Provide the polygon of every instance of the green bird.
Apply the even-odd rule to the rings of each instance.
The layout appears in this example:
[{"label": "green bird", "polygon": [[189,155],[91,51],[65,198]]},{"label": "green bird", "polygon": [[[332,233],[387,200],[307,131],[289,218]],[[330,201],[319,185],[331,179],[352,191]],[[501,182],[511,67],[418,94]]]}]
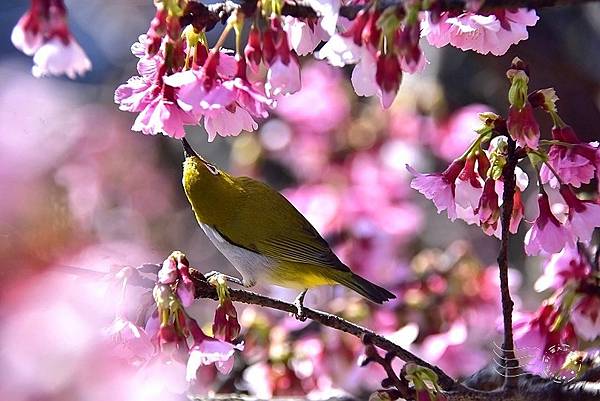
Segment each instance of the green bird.
[{"label": "green bird", "polygon": [[281,194],[269,186],[252,178],[232,176],[198,156],[186,140],[182,139],[185,157],[182,182],[187,197],[202,229],[214,245],[229,261],[241,275],[241,280],[227,276],[228,280],[250,288],[258,282],[302,290],[295,303],[298,309],[298,317],[302,317],[303,300],[308,289],[318,286],[340,284],[353,290],[369,300],[380,304],[396,297],[389,291],[374,284],[354,273],[336,256],[328,244],[302,214]]}]

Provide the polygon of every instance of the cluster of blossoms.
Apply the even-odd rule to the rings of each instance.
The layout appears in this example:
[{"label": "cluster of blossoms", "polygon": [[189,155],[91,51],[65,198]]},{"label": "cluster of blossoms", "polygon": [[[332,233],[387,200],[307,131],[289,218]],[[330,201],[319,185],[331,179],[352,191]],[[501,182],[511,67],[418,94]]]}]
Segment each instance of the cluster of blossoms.
[{"label": "cluster of blossoms", "polygon": [[[528,72],[522,61],[516,58],[507,74],[511,84],[509,95],[510,106],[507,120],[493,113],[481,114],[483,125],[477,132],[476,139],[463,156],[453,161],[442,174],[420,174],[408,167],[415,177],[410,185],[433,201],[439,212],[446,210],[450,219],[460,218],[471,224],[479,225],[487,235],[499,235],[501,231],[500,211],[505,177],[504,170],[509,161],[509,157],[520,159],[528,158],[538,176],[538,202],[539,212],[525,238],[525,251],[530,255],[558,253],[568,245],[573,245],[578,241],[589,243],[594,229],[600,226],[600,205],[596,199],[581,200],[573,191],[600,174],[600,152],[598,143],[582,143],[571,128],[559,118],[555,104],[558,99],[553,89],[543,89],[528,94]],[[510,232],[516,233],[524,212],[521,193],[527,186],[528,181],[527,175],[517,167],[515,171],[516,184],[512,214],[510,222]],[[532,111],[537,108],[546,111],[553,120],[552,140],[540,140],[540,127]],[[516,149],[508,149],[516,143]]]},{"label": "cluster of blossoms", "polygon": [[[194,300],[194,284],[187,259],[181,252],[174,251],[164,262],[158,271],[152,294],[155,306],[154,310],[140,317],[143,323],[135,323],[120,313],[107,331],[116,341],[123,357],[130,361],[143,361],[143,368],[157,363],[164,368],[177,372],[176,366],[185,366],[185,377],[190,384],[197,380],[197,373],[200,367],[214,364],[219,372],[228,374],[233,366],[235,352],[243,350],[243,343],[235,342],[241,330],[237,318],[237,313],[229,297],[227,285],[221,276],[215,276],[211,282],[216,286],[219,297],[219,304],[215,312],[214,321],[212,328],[213,336],[208,336],[188,311]],[[156,269],[153,265],[144,265],[138,269],[126,268],[126,274],[121,274],[123,281],[123,292],[127,289],[128,282],[139,283],[143,274]]]},{"label": "cluster of blossoms", "polygon": [[33,56],[34,65],[31,73],[36,77],[41,77],[49,75],[60,75],[64,74],[73,79],[91,69],[91,63],[83,50],[69,31],[66,19],[67,11],[63,0],[31,0],[31,7],[20,19],[13,29],[11,37],[13,45],[27,55]]},{"label": "cluster of blossoms", "polygon": [[422,33],[431,45],[439,48],[449,44],[463,50],[472,50],[482,54],[490,53],[497,56],[505,54],[510,46],[528,38],[527,27],[534,26],[539,18],[534,10],[518,9],[514,10],[500,10],[493,12],[480,14],[473,12],[465,12],[461,13],[445,12],[438,13],[427,11],[422,21]]},{"label": "cluster of blossoms", "polygon": [[586,247],[567,246],[562,251],[546,258],[543,275],[536,281],[535,288],[538,292],[549,290],[555,291],[535,313],[523,313],[514,321],[516,349],[524,354],[521,358],[528,359],[526,369],[537,373],[558,374],[571,378],[575,374],[583,373],[585,366],[582,361],[575,358],[586,354],[574,352],[582,345],[594,343],[600,336],[600,297],[597,291],[600,278],[598,268]]},{"label": "cluster of blossoms", "polygon": [[[527,38],[527,27],[535,25],[538,18],[535,11],[522,9],[478,14],[476,9],[455,13],[437,11],[439,4],[419,2],[383,9],[369,3],[351,19],[340,17],[339,12],[344,3],[338,0],[316,0],[309,3],[315,13],[304,17],[284,15],[285,0],[253,3],[234,9],[217,43],[210,50],[205,33],[214,28],[216,22],[208,17],[209,9],[199,2],[162,0],[155,2],[157,11],[148,31],[132,49],[138,58],[138,75],[116,89],[115,100],[122,110],[139,113],[132,129],[147,134],[161,133],[177,138],[185,136],[184,125],[197,125],[202,119],[210,141],[217,136],[229,136],[258,129],[257,119],[267,118],[269,109],[276,106],[278,97],[299,91],[301,85],[299,55],[311,54],[321,42],[327,42],[316,55],[339,67],[349,64],[357,64],[352,73],[352,83],[357,94],[363,96],[378,96],[385,108],[394,101],[404,73],[416,73],[427,64],[418,40],[424,35],[436,48],[450,44],[464,50],[470,49],[483,53],[504,54],[511,45]],[[68,31],[63,0],[32,0],[31,8],[21,19],[13,31],[13,44],[27,54],[35,54],[33,72],[36,76],[66,74],[72,78],[87,71],[91,65],[84,53]],[[232,52],[221,47],[231,28],[236,31],[236,51]],[[245,45],[241,43],[245,17],[254,17]]]},{"label": "cluster of blossoms", "polygon": [[[115,91],[115,100],[122,110],[140,113],[131,129],[148,134],[162,133],[177,138],[185,136],[184,125],[196,125],[203,119],[210,142],[218,135],[223,136],[238,135],[242,130],[252,131],[259,127],[255,119],[268,117],[268,107],[273,107],[279,96],[295,92],[300,89],[300,75],[298,57],[290,47],[287,34],[283,28],[280,15],[274,13],[266,19],[268,25],[262,34],[256,25],[251,28],[248,43],[243,50],[241,43],[241,32],[244,20],[242,12],[235,11],[230,18],[217,44],[213,49],[209,49],[204,30],[194,25],[181,29],[180,18],[194,10],[200,3],[189,3],[184,10],[176,4],[158,2],[157,13],[147,35],[140,37],[140,41],[131,48],[134,54],[139,57],[138,70],[140,76],[134,77]],[[235,55],[219,47],[232,29],[236,31],[237,45]],[[260,81],[254,76],[263,64],[267,70],[265,82]]]},{"label": "cluster of blossoms", "polygon": [[[217,135],[228,136],[258,129],[257,120],[268,116],[268,112],[282,96],[297,92],[301,87],[299,56],[311,53],[323,41],[327,42],[316,56],[338,67],[358,63],[352,74],[352,82],[356,93],[362,96],[379,96],[384,107],[389,107],[395,99],[404,72],[414,73],[423,69],[426,61],[419,44],[420,36],[425,35],[437,47],[450,43],[458,47],[502,54],[510,45],[528,37],[526,27],[534,25],[537,19],[534,11],[520,10],[495,13],[483,16],[468,11],[455,17],[433,11],[423,12],[421,3],[382,10],[367,5],[352,21],[338,16],[342,2],[325,0],[311,1],[317,16],[293,17],[281,13],[286,2],[278,0],[234,9],[217,43],[210,50],[205,33],[215,25],[202,16],[209,12],[201,3],[181,1],[156,1],[157,12],[148,32],[132,49],[139,58],[138,69],[140,76],[132,78],[116,90],[115,99],[121,110],[139,113],[132,129],[147,134],[161,133],[177,138],[185,136],[184,125],[197,125],[202,119],[211,142]],[[236,34],[236,52],[220,48],[232,28]],[[242,30],[245,18],[254,15],[246,45],[242,47]],[[434,39],[435,35],[449,39],[446,43]],[[462,38],[459,45],[453,38]]]}]

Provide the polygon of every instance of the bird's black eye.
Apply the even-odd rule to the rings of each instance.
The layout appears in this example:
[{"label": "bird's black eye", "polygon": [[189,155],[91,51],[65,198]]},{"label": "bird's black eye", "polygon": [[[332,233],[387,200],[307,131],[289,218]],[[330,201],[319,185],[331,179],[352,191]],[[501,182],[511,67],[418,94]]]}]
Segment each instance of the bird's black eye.
[{"label": "bird's black eye", "polygon": [[218,175],[220,172],[217,167],[209,163],[204,163],[207,169],[214,175]]}]

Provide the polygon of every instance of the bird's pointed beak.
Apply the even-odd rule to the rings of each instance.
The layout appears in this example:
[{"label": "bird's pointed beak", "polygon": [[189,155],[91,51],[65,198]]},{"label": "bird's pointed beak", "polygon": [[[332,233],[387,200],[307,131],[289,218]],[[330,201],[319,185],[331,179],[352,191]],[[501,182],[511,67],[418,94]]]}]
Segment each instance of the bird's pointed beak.
[{"label": "bird's pointed beak", "polygon": [[185,138],[183,138],[181,139],[183,146],[184,150],[184,154],[186,158],[194,156],[198,156],[189,143]]}]

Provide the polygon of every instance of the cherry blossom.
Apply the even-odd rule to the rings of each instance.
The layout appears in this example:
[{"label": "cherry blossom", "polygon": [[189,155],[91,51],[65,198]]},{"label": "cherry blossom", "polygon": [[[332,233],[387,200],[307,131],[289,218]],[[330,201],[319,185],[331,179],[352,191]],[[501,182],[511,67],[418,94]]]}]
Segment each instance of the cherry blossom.
[{"label": "cherry blossom", "polygon": [[487,179],[485,182],[482,194],[479,200],[479,203],[477,208],[482,229],[488,235],[492,235],[498,232],[499,226],[500,211],[499,202],[499,197],[496,191],[495,181],[491,179]]},{"label": "cherry blossom", "polygon": [[560,189],[560,193],[566,202],[569,209],[568,212],[568,223],[573,235],[577,236],[580,241],[585,242],[590,242],[595,227],[600,227],[600,204],[593,201],[580,201],[567,185],[562,185]]},{"label": "cherry blossom", "polygon": [[449,12],[442,12],[437,23],[432,22],[431,15],[427,12],[422,22],[423,29],[422,33],[431,45],[437,47],[442,47],[449,44],[462,50],[473,50],[482,54],[492,53],[497,56],[505,54],[510,46],[528,38],[527,28],[535,25],[539,18],[534,10],[518,9],[514,11],[504,10],[486,15],[481,15],[470,12],[466,12],[456,16]]},{"label": "cherry blossom", "polygon": [[540,292],[551,288],[556,290],[563,287],[570,281],[578,281],[583,279],[589,275],[591,268],[586,260],[575,246],[571,245],[567,245],[562,251],[553,254],[549,257],[544,265],[543,274],[536,281],[534,287],[536,291]]},{"label": "cherry blossom", "polygon": [[[597,143],[591,144],[582,143],[578,138],[573,129],[569,126],[565,126],[561,128],[555,126],[552,130],[552,136],[554,140],[562,142],[563,144],[552,145],[548,153],[548,162],[553,169],[559,176],[561,181],[578,189],[583,184],[589,183],[598,173],[598,169],[600,164],[600,149]],[[541,169],[540,173],[543,183],[548,183],[555,188],[559,187],[559,181],[549,167],[544,164]]]},{"label": "cherry blossom", "polygon": [[[378,96],[383,107],[388,109],[396,97],[402,78],[403,72],[412,73],[419,72],[424,68],[426,60],[419,46],[419,22],[403,27],[392,33],[383,31],[379,19],[383,15],[378,11],[366,11],[362,10],[356,17],[349,28],[344,33],[333,35],[330,39],[317,54],[318,59],[327,59],[332,65],[340,67],[349,64],[357,64],[352,73],[352,83],[356,93],[360,96]],[[381,43],[388,43],[384,47]],[[380,41],[385,37],[386,41]]]},{"label": "cherry blossom", "polygon": [[91,63],[83,50],[75,40],[71,36],[66,44],[64,39],[56,38],[52,38],[39,47],[35,53],[33,58],[34,64],[32,71],[33,76],[38,78],[50,75],[60,75],[64,74],[73,79],[83,74],[91,69]]},{"label": "cherry blossom", "polygon": [[265,85],[265,93],[271,98],[296,92],[301,89],[300,68],[298,58],[296,54],[289,47],[287,35],[283,29],[279,18],[271,18],[270,25],[264,35],[263,54],[263,58],[268,67]]},{"label": "cherry blossom", "polygon": [[161,133],[176,138],[181,138],[185,136],[184,125],[194,124],[197,120],[188,113],[181,109],[175,102],[172,96],[173,91],[167,89],[166,93],[155,98],[139,114],[131,128],[134,131],[139,131],[147,135],[156,135]]},{"label": "cherry blossom", "polygon": [[197,343],[191,348],[187,366],[186,377],[189,382],[195,380],[198,369],[201,365],[209,365],[214,364],[221,373],[228,374],[233,367],[233,357],[236,350],[242,350],[244,345],[237,345],[207,337],[201,341]]},{"label": "cherry blossom", "polygon": [[513,321],[513,330],[516,353],[522,353],[521,358],[528,359],[526,366],[527,370],[538,374],[552,372],[559,372],[565,360],[566,354],[559,352],[547,352],[555,347],[560,346],[576,346],[577,340],[572,322],[567,321],[564,325],[556,326],[556,320],[560,318],[562,312],[559,304],[545,303],[533,314],[519,314]]},{"label": "cherry blossom", "polygon": [[82,75],[91,69],[91,63],[86,54],[70,32],[66,20],[66,8],[62,0],[50,1],[33,0],[30,8],[21,18],[12,31],[11,39],[14,46],[28,55],[33,56],[34,65],[32,69],[32,75],[38,78],[53,75],[66,75],[72,79]]},{"label": "cherry blossom", "polygon": [[316,47],[320,44],[320,42],[329,39],[329,34],[325,32],[319,23],[316,23],[312,20],[303,21],[299,19],[289,16],[285,16],[282,21],[283,30],[287,33],[289,43],[291,47],[299,56],[303,56],[312,53]]},{"label": "cherry blossom", "polygon": [[45,21],[39,17],[37,9],[40,7],[40,2],[33,2],[30,10],[27,11],[19,20],[13,29],[11,35],[11,40],[14,46],[28,56],[33,56],[43,43],[44,39]]},{"label": "cherry blossom", "polygon": [[588,341],[593,341],[600,336],[600,297],[595,294],[589,294],[581,297],[581,298],[574,307],[571,313],[570,318],[576,333],[584,339]]},{"label": "cherry blossom", "polygon": [[532,228],[528,231],[525,237],[525,250],[528,255],[536,255],[542,252],[549,253],[555,253],[559,252],[568,244],[573,243],[573,237],[568,227],[560,223],[551,211],[547,193],[542,193],[538,195],[538,203],[539,213]]},{"label": "cherry blossom", "polygon": [[419,191],[428,199],[433,201],[439,213],[444,210],[447,210],[448,216],[453,221],[456,217],[456,207],[455,194],[456,186],[455,182],[465,164],[465,160],[455,160],[443,173],[437,174],[420,174],[408,165],[407,168],[415,177],[411,183],[411,187]]}]

